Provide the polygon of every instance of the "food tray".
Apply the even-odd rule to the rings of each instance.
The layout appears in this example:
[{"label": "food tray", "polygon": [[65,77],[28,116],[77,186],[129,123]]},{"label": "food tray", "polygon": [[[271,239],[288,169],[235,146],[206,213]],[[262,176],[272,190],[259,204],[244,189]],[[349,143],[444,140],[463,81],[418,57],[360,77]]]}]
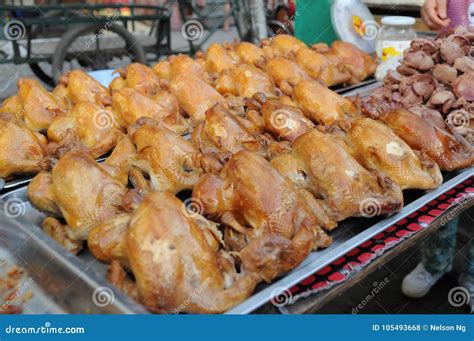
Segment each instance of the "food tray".
[{"label": "food tray", "polygon": [[[292,286],[340,257],[349,251],[356,245],[362,243],[407,216],[416,211],[434,198],[474,175],[474,167],[460,172],[453,172],[445,176],[445,182],[437,189],[427,193],[423,191],[405,191],[405,207],[397,214],[387,218],[351,218],[341,222],[337,228],[331,234],[334,239],[333,244],[327,249],[311,253],[309,257],[297,268],[284,277],[269,285],[260,285],[252,297],[227,312],[233,314],[243,314],[250,313],[270,300],[276,291],[280,292]],[[72,255],[43,233],[40,227],[41,222],[45,215],[33,208],[26,197],[27,186],[10,191],[0,197],[5,203],[4,212],[9,212],[10,216],[17,216],[18,221],[14,224],[21,227],[11,226],[12,230],[26,231],[37,239],[42,240],[44,251],[49,260],[54,260],[60,264],[67,261],[72,263],[70,267],[76,273],[81,273],[80,277],[91,284],[80,293],[75,291],[79,299],[81,295],[85,297],[84,302],[91,302],[87,298],[91,297],[91,289],[101,286],[107,286],[105,277],[106,266],[93,258],[87,250],[82,252],[77,256]],[[28,254],[24,259],[26,264],[31,267],[38,263],[39,256]],[[139,305],[129,302],[126,306],[135,312],[139,311]],[[54,271],[51,277],[56,278],[62,271]],[[25,249],[39,249],[34,242],[34,245]],[[117,307],[113,312],[132,312],[130,311],[122,311]],[[56,265],[46,267],[52,271]],[[42,260],[39,264],[46,264]],[[63,282],[68,280],[57,280]],[[33,261],[33,265],[28,264]]]},{"label": "food tray", "polygon": [[118,314],[147,313],[143,308],[107,283],[104,277],[105,266],[98,262],[86,257],[76,257],[61,247],[53,240],[44,234],[38,225],[43,216],[25,202],[26,186],[5,195],[8,201],[0,200],[0,280],[5,280],[7,272],[16,267],[22,270],[23,274],[16,284],[15,294],[6,301],[0,301],[0,307],[2,311],[8,312],[8,306],[20,307],[20,312],[32,314],[79,313],[97,313]]}]

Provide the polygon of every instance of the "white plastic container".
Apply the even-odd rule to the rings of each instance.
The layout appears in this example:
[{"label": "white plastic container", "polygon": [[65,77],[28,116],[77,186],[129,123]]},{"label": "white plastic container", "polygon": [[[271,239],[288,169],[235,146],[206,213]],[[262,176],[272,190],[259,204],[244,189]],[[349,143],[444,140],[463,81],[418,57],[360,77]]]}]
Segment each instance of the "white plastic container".
[{"label": "white plastic container", "polygon": [[377,53],[379,58],[383,61],[399,55],[410,46],[410,42],[417,37],[414,25],[416,21],[414,17],[400,16],[388,16],[381,19],[382,26],[380,35],[377,41]]}]

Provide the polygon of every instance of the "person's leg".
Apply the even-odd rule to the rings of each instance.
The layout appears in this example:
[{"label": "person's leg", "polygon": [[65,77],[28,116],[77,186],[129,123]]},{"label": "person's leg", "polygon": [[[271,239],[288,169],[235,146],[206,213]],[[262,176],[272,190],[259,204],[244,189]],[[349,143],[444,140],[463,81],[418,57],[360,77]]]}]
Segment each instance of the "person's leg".
[{"label": "person's leg", "polygon": [[456,240],[457,228],[459,221],[459,216],[452,220],[446,225],[438,230],[425,244],[422,249],[422,262],[424,267],[434,276],[438,274],[443,274],[449,272],[452,268],[452,264],[456,251]]},{"label": "person's leg", "polygon": [[407,296],[414,298],[420,298],[426,295],[434,284],[447,272],[451,270],[452,266],[452,262],[455,255],[456,247],[456,235],[459,218],[457,217],[450,221],[446,226],[442,227],[427,240],[423,246],[421,251],[422,255],[422,260],[414,270],[404,278],[402,285],[402,292]]}]

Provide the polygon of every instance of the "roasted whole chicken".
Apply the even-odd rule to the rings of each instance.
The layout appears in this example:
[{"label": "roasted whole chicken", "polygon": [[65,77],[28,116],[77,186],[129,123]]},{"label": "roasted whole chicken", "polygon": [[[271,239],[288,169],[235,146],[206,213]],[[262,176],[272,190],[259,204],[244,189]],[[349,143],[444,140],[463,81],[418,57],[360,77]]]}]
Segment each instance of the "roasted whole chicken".
[{"label": "roasted whole chicken", "polygon": [[186,212],[181,201],[168,192],[154,192],[147,195],[131,218],[127,228],[124,244],[127,258],[136,283],[127,283],[128,279],[116,271],[108,275],[115,285],[127,291],[151,311],[161,313],[223,313],[251,295],[260,279],[258,274],[245,271],[237,272],[233,259],[228,253],[211,246],[195,218]]},{"label": "roasted whole chicken", "polygon": [[346,150],[341,139],[321,132],[317,130],[313,130],[300,136],[293,142],[293,153],[280,156],[272,160],[272,164],[279,172],[296,186],[307,189],[318,199],[322,199],[331,211],[334,219],[340,221],[352,216],[372,217],[378,215],[388,214],[399,211],[403,204],[403,196],[400,187],[382,173],[370,172],[359,164]]},{"label": "roasted whole chicken", "polygon": [[321,82],[328,87],[340,84],[348,83],[351,78],[351,74],[338,57],[337,59],[329,55],[325,55],[309,48],[301,48],[296,52],[295,59],[299,66],[313,78]]},{"label": "roasted whole chicken", "polygon": [[313,45],[313,49],[318,52],[323,53],[334,60],[339,59],[339,63],[343,63],[352,76],[350,82],[352,84],[356,84],[362,81],[374,73],[377,65],[375,59],[371,56],[350,43],[341,41],[334,41],[332,44],[330,49],[325,43]]},{"label": "roasted whole chicken", "polygon": [[114,112],[107,108],[104,108],[92,102],[79,102],[70,109],[66,115],[58,117],[53,121],[48,129],[47,135],[50,142],[61,144],[67,144],[66,139],[72,137],[69,135],[74,134],[80,142],[87,150],[90,155],[95,158],[99,157],[105,154],[115,147],[118,139],[121,134],[116,119]]},{"label": "roasted whole chicken", "polygon": [[240,62],[258,67],[263,68],[265,63],[266,57],[265,50],[258,46],[254,44],[247,42],[240,42],[234,46],[234,52],[238,55]]},{"label": "roasted whole chicken", "polygon": [[47,142],[45,137],[41,134],[35,132],[27,128],[24,122],[8,114],[0,113],[0,178],[8,178],[14,175],[23,174],[33,174],[41,171],[40,163],[46,155],[46,148]]},{"label": "roasted whole chicken", "polygon": [[294,90],[294,96],[297,103],[307,117],[316,123],[326,125],[331,124],[338,120],[359,115],[356,105],[350,100],[337,94],[316,81],[305,81],[298,84]]},{"label": "roasted whole chicken", "polygon": [[361,117],[342,124],[346,131],[343,138],[346,143],[347,149],[351,154],[361,165],[370,170],[375,170],[386,175],[398,185],[402,190],[407,189],[421,189],[425,190],[434,189],[441,185],[443,180],[440,170],[437,164],[423,152],[415,152],[387,126],[379,121]]},{"label": "roasted whole chicken", "polygon": [[112,100],[112,108],[115,114],[116,114],[117,122],[121,127],[126,128],[136,123],[137,120],[141,117],[147,117],[160,122],[165,126],[170,129],[183,134],[187,132],[192,125],[187,125],[183,117],[177,112],[170,112],[166,107],[162,106],[156,101],[136,90],[131,88],[123,88],[120,90],[113,93]]},{"label": "roasted whole chicken", "polygon": [[311,80],[311,77],[295,62],[291,60],[279,57],[268,60],[266,67],[267,72],[281,91],[286,95],[292,95],[294,87],[303,81]]},{"label": "roasted whole chicken", "polygon": [[57,91],[64,94],[72,104],[76,104],[80,102],[91,102],[103,106],[107,106],[111,104],[111,96],[107,88],[103,86],[96,80],[86,73],[80,70],[73,70],[61,76],[59,80],[58,90]]},{"label": "roasted whole chicken", "polygon": [[294,58],[295,55],[300,49],[307,48],[306,44],[291,35],[285,34],[280,34],[275,36],[270,39],[262,41],[262,46],[266,49],[270,50],[272,52],[267,52],[267,55],[270,55],[274,57],[280,57],[290,59]]},{"label": "roasted whole chicken", "polygon": [[151,188],[158,191],[167,191],[175,194],[183,190],[191,190],[198,180],[200,175],[206,171],[215,171],[221,168],[221,165],[217,159],[211,155],[203,154],[196,149],[193,144],[177,134],[163,126],[158,122],[144,118],[137,120],[137,124],[129,128],[129,135],[137,150],[137,158],[132,163],[150,178]]},{"label": "roasted whole chicken", "polygon": [[242,64],[233,68],[223,71],[221,75],[216,79],[215,86],[216,90],[223,95],[230,94],[234,96],[245,97],[251,97],[257,93],[262,93],[267,96],[274,97],[276,96],[275,88],[272,80],[267,73],[265,73],[259,69],[251,65],[246,64]]},{"label": "roasted whole chicken", "polygon": [[256,133],[260,129],[255,126],[253,122],[243,117],[237,116],[232,113],[221,104],[217,104],[206,112],[206,119],[197,126],[193,133],[192,138],[193,143],[201,152],[215,154],[220,161],[225,162],[231,155],[243,150],[257,153],[266,158],[270,159],[274,156],[289,150],[289,145],[284,143],[279,143],[267,135]]},{"label": "roasted whole chicken", "polygon": [[469,143],[461,136],[455,132],[447,125],[444,129],[421,117],[405,109],[399,109],[385,113],[380,116],[380,120],[386,124],[413,149],[418,150],[426,154],[437,163],[442,171],[450,171],[470,167],[474,164],[474,154],[473,149]]},{"label": "roasted whole chicken", "polygon": [[226,245],[233,251],[239,252],[243,270],[259,274],[264,280],[269,281],[299,265],[307,256],[311,250],[328,246],[332,241],[320,227],[332,228],[336,224],[326,214],[323,207],[316,201],[305,201],[301,192],[279,174],[268,161],[254,153],[246,151],[239,151],[227,162],[219,174],[204,174],[193,189],[193,198],[202,206],[204,215],[217,220],[226,225],[225,238]]},{"label": "roasted whole chicken", "polygon": [[183,74],[173,79],[170,83],[170,91],[176,98],[181,109],[191,118],[196,122],[201,121],[205,118],[205,112],[217,103],[224,102],[224,97],[206,82],[197,76],[192,74]]},{"label": "roasted whole chicken", "polygon": [[127,193],[128,174],[131,159],[134,155],[135,151],[133,146],[127,138],[122,138],[112,154],[104,163],[99,164],[88,154],[80,150],[71,151],[58,160],[51,172],[42,172],[37,175],[28,186],[28,198],[33,205],[41,211],[64,218],[66,225],[62,224],[59,220],[53,217],[46,218],[43,223],[43,229],[62,245],[75,254],[81,249],[83,241],[87,240],[89,231],[96,225],[106,220],[113,218],[121,212],[122,197]]},{"label": "roasted whole chicken", "polygon": [[11,114],[24,121],[27,127],[33,131],[42,132],[46,131],[51,123],[56,117],[64,114],[68,108],[63,106],[59,97],[43,88],[37,80],[24,78],[20,78],[17,83],[18,89],[18,94],[10,97],[4,101],[0,109],[0,113],[4,113]]},{"label": "roasted whole chicken", "polygon": [[115,78],[112,82],[110,86],[112,93],[126,87],[131,88],[147,96],[152,97],[154,96],[162,89],[160,79],[150,67],[139,63],[132,63],[125,68],[116,70],[119,73],[120,77]]},{"label": "roasted whole chicken", "polygon": [[193,59],[187,55],[180,54],[178,55],[173,55],[169,56],[167,60],[161,61],[154,65],[153,70],[158,76],[161,79],[171,80],[183,74],[192,74],[204,79],[208,81],[209,77],[205,70],[204,66],[205,62],[202,60],[197,60]]},{"label": "roasted whole chicken", "polygon": [[234,52],[232,46],[229,44],[219,45],[221,44],[212,43],[209,47],[203,56],[205,63],[205,69],[209,74],[215,78],[219,75],[222,71],[230,69],[234,67],[239,63],[239,59],[238,55]]}]

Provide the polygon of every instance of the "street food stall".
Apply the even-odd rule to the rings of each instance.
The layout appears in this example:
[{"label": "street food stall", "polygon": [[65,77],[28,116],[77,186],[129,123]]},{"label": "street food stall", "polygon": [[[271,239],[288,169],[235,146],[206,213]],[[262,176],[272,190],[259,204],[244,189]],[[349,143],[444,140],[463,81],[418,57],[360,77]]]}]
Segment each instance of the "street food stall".
[{"label": "street food stall", "polygon": [[[311,46],[283,31],[257,43],[239,41],[211,45],[206,49],[189,55],[172,53],[146,65],[141,59],[112,70],[90,72],[74,69],[53,77],[58,85],[48,88],[35,79],[19,78],[18,93],[5,99],[0,108],[0,234],[1,282],[9,283],[9,294],[2,306],[2,313],[228,313],[311,313],[413,244],[433,233],[474,204],[474,94],[473,33],[466,27],[431,38],[416,37],[412,17],[384,17],[379,25],[366,7],[349,7],[336,0],[332,9],[333,32],[339,39],[330,44],[315,41]],[[203,35],[204,26],[195,20],[191,31],[183,30],[182,35]],[[93,34],[94,44],[108,35],[107,30]],[[88,54],[75,53],[78,60]],[[68,5],[54,5],[64,10]]]}]

